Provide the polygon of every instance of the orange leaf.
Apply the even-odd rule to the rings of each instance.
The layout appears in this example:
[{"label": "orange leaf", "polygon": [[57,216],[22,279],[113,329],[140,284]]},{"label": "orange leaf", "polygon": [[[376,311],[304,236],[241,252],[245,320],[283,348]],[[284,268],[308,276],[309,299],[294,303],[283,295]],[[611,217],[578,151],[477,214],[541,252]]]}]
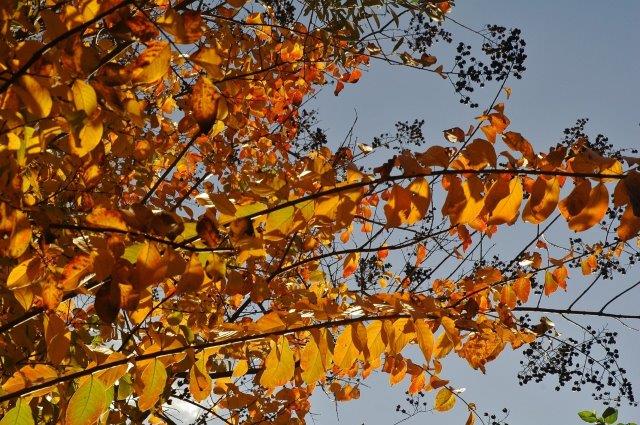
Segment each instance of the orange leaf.
[{"label": "orange leaf", "polygon": [[70,291],[76,289],[81,279],[93,272],[93,258],[86,254],[79,254],[66,264],[62,273],[62,286],[65,291]]},{"label": "orange leaf", "polygon": [[45,317],[45,338],[47,349],[47,355],[52,364],[59,365],[66,357],[69,351],[70,345],[70,333],[67,328],[67,324],[54,312]]},{"label": "orange leaf", "polygon": [[500,302],[505,305],[511,309],[515,308],[517,300],[517,295],[511,285],[503,285],[500,296]]},{"label": "orange leaf", "polygon": [[609,205],[609,194],[607,188],[603,183],[600,183],[590,191],[587,201],[583,209],[576,215],[569,218],[568,223],[570,229],[579,232],[584,231],[592,227],[602,220],[606,212]]},{"label": "orange leaf", "polygon": [[415,394],[419,392],[424,389],[426,381],[425,375],[426,374],[422,372],[416,375],[412,375],[411,382],[408,390],[409,394]]},{"label": "orange leaf", "polygon": [[555,209],[558,203],[560,188],[559,182],[557,177],[551,177],[539,176],[533,185],[531,194],[529,200],[526,205],[523,214],[523,220],[534,224],[538,224],[547,219]]},{"label": "orange leaf", "polygon": [[192,254],[192,255],[186,269],[182,275],[178,283],[178,293],[187,293],[196,292],[203,284],[205,275],[204,270],[196,254]]},{"label": "orange leaf", "polygon": [[405,224],[410,225],[414,224],[425,216],[430,202],[430,194],[428,182],[423,177],[415,180],[406,188],[396,185],[391,188],[387,202],[384,208],[385,215],[387,220],[386,227],[399,227]]},{"label": "orange leaf", "polygon": [[531,283],[529,277],[520,277],[516,279],[513,285],[513,288],[517,296],[523,303],[527,302],[530,294],[531,288]]},{"label": "orange leaf", "polygon": [[418,243],[416,247],[416,255],[415,266],[417,267],[425,261],[427,254],[427,250],[425,246],[421,243]]},{"label": "orange leaf", "polygon": [[552,273],[553,272],[547,271],[545,273],[544,294],[548,296],[555,292],[558,288],[558,284],[554,278],[554,277]]},{"label": "orange leaf", "polygon": [[616,231],[618,237],[623,241],[629,240],[637,235],[640,231],[640,217],[636,216],[631,205],[627,206],[620,220],[620,224]]},{"label": "orange leaf", "polygon": [[199,125],[203,133],[208,133],[213,126],[216,120],[222,120],[226,117],[228,112],[226,102],[210,79],[201,75],[193,87],[189,100],[193,117]]},{"label": "orange leaf", "polygon": [[354,252],[349,254],[348,254],[344,261],[343,270],[343,277],[348,277],[354,273],[357,269],[359,263],[360,257],[360,252]]}]

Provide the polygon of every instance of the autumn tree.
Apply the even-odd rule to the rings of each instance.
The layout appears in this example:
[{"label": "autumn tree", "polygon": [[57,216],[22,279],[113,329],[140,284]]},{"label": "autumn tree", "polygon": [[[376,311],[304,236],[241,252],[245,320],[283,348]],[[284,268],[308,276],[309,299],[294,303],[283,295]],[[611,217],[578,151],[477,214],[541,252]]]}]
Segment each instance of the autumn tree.
[{"label": "autumn tree", "polygon": [[[378,0],[362,2],[266,0],[262,2],[171,0],[1,1],[0,6],[0,408],[3,423],[173,423],[164,408],[175,399],[201,408],[201,421],[232,423],[303,423],[311,408],[310,396],[322,388],[341,402],[359,397],[361,379],[380,372],[415,396],[434,391],[435,410],[449,411],[461,396],[448,380],[442,359],[456,354],[481,371],[505,349],[523,349],[531,367],[520,375],[523,382],[556,373],[560,383],[592,383],[604,398],[603,380],[615,388],[607,402],[634,401],[631,385],[610,349],[612,336],[590,332],[587,341],[574,342],[555,335],[549,315],[560,314],[638,320],[638,314],[609,313],[608,306],[639,284],[625,288],[594,310],[548,309],[539,301],[568,286],[575,275],[592,276],[592,286],[639,259],[633,243],[640,229],[640,163],[574,128],[564,142],[538,153],[524,136],[511,129],[502,100],[510,94],[504,82],[525,72],[525,45],[518,30],[489,25],[478,37],[478,47],[456,42],[453,31],[469,31],[456,21],[451,2]],[[473,91],[493,81],[499,93],[473,123],[445,130],[438,144],[423,141],[419,123],[399,124],[397,134],[340,146],[318,130],[305,106],[322,87],[330,85],[336,95],[361,78],[368,67],[391,65],[415,68],[452,85],[452,93],[473,108],[480,106]],[[492,258],[483,253],[482,242],[530,225],[540,230],[516,255]],[[554,224],[585,235],[553,247],[541,235]],[[592,367],[576,376],[570,367],[573,356],[582,355]],[[363,161],[375,150],[393,153],[370,169]],[[437,58],[432,51],[437,43],[451,46],[447,57]],[[472,403],[462,400],[469,411],[468,425],[481,418]],[[606,358],[594,357],[592,350],[605,347]]]}]

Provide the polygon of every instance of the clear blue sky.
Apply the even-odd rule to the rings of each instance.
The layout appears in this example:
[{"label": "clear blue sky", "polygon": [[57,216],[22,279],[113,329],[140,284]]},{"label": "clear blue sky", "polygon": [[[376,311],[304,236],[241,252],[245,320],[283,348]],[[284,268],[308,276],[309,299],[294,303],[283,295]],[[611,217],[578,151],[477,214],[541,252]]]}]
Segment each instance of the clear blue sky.
[{"label": "clear blue sky", "polygon": [[[479,28],[488,23],[520,27],[527,42],[527,70],[524,79],[508,81],[513,93],[506,110],[515,131],[520,131],[540,150],[544,150],[561,139],[563,129],[582,117],[590,117],[589,134],[604,133],[618,147],[640,147],[640,23],[640,0],[605,2],[571,0],[549,1],[460,0],[452,16],[469,26]],[[425,119],[426,138],[433,144],[443,144],[441,130],[455,126],[467,127],[479,112],[460,104],[447,83],[430,74],[388,66],[378,63],[355,85],[348,86],[337,99],[328,88],[321,94],[315,106],[320,110],[321,127],[327,129],[331,140],[342,140],[357,113],[359,117],[356,133],[365,144],[374,136],[392,129],[397,120]],[[488,366],[487,376],[473,370],[457,359],[446,360],[444,373],[456,387],[466,387],[465,398],[476,403],[480,411],[499,411],[505,406],[511,410],[508,422],[512,425],[579,424],[576,411],[602,407],[589,397],[590,391],[575,393],[566,388],[559,393],[554,392],[555,380],[518,388],[516,376],[522,355],[508,351]],[[406,382],[389,389],[384,376],[367,380],[360,400],[336,406],[322,394],[314,398],[314,421],[318,424],[391,424],[402,417],[395,412],[395,404],[403,398]],[[622,362],[640,389],[640,362],[636,359],[640,346],[640,334],[611,321],[609,327],[621,332]],[[466,410],[459,404],[451,414],[422,414],[404,423],[464,424]],[[639,313],[640,289],[630,293],[614,310]],[[567,292],[552,301],[561,307],[572,300],[585,282],[575,279]],[[606,281],[593,293],[593,297],[604,296],[630,282],[631,277],[622,281]],[[640,421],[640,408],[622,407],[620,420]],[[489,103],[496,88],[488,88],[475,95],[481,106]],[[498,245],[501,251],[517,249],[504,240]],[[561,332],[573,332],[567,324],[558,322]],[[531,238],[528,233],[509,237],[520,240]],[[582,307],[598,305],[586,301]]]}]

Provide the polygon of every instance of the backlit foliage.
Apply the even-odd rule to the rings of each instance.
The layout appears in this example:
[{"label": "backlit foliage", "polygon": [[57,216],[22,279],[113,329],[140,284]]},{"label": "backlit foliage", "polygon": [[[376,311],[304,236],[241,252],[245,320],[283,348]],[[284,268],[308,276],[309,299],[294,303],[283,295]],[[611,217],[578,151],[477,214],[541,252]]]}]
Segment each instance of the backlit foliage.
[{"label": "backlit foliage", "polygon": [[[359,381],[380,370],[413,395],[434,391],[433,409],[450,411],[460,396],[447,379],[442,359],[456,354],[481,371],[506,348],[545,349],[539,341],[551,327],[520,320],[517,311],[538,294],[548,296],[571,285],[572,263],[579,262],[582,275],[596,274],[625,254],[623,245],[640,231],[640,173],[629,169],[639,162],[600,149],[584,136],[538,153],[524,136],[512,129],[503,103],[495,103],[471,125],[446,129],[440,144],[424,143],[419,122],[398,124],[398,137],[418,141],[414,150],[402,149],[370,171],[358,162],[376,147],[394,145],[393,136],[332,150],[301,107],[324,85],[331,84],[336,95],[363,77],[367,67],[383,62],[418,68],[455,80],[454,89],[466,97],[472,86],[524,72],[521,32],[491,25],[482,47],[489,65],[470,66],[468,46],[461,46],[449,72],[429,50],[438,39],[451,43],[451,35],[442,26],[453,6],[448,2],[345,4],[328,0],[296,4],[280,0],[261,3],[158,0],[1,1],[0,7],[0,411],[7,415],[0,423],[159,423],[170,421],[162,407],[179,398],[202,408],[203,418],[231,423],[303,423],[311,408],[310,396],[321,387],[341,402],[359,397]],[[560,259],[552,257],[543,240],[535,240],[508,264],[482,260],[457,277],[438,270],[437,252],[445,249],[451,262],[462,261],[479,239],[514,230],[516,226],[544,225],[559,218],[574,232],[599,231],[602,220],[615,220],[616,237],[577,246]],[[400,251],[410,260],[400,271],[389,260]],[[475,407],[468,403],[470,425],[476,420]],[[397,43],[410,33],[407,52]],[[544,368],[534,356],[529,367]]]}]

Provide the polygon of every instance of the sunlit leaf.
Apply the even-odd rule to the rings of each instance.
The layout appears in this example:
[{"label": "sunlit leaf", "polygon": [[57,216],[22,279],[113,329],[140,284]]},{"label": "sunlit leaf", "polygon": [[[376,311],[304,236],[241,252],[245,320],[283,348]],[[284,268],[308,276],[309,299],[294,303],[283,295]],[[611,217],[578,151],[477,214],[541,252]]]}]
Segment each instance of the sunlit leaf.
[{"label": "sunlit leaf", "polygon": [[444,412],[452,409],[456,402],[456,396],[452,391],[447,388],[441,388],[436,395],[434,402],[434,407],[436,411]]},{"label": "sunlit leaf", "polygon": [[0,425],[30,425],[35,424],[32,411],[29,405],[27,400],[20,398],[16,401],[15,406],[11,409],[0,419]]},{"label": "sunlit leaf", "polygon": [[290,347],[286,337],[280,337],[275,341],[270,341],[270,345],[269,352],[264,363],[264,370],[260,377],[260,384],[267,388],[272,388],[284,385],[293,377],[295,366],[293,352]]},{"label": "sunlit leaf", "polygon": [[153,359],[143,370],[140,376],[141,381],[140,384],[141,391],[138,400],[138,408],[143,411],[151,409],[158,401],[164,390],[167,378],[166,366],[159,359]]}]

